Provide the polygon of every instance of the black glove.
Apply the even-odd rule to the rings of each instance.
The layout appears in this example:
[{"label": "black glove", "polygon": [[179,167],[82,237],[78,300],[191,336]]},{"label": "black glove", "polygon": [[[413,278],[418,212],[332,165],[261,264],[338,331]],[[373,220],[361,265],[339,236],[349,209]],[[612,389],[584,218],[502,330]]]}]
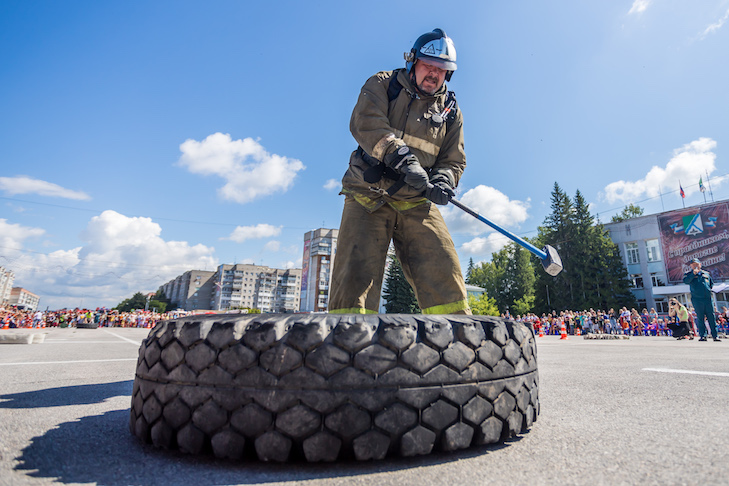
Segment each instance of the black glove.
[{"label": "black glove", "polygon": [[444,181],[439,181],[432,184],[428,184],[424,193],[425,197],[436,204],[441,205],[446,205],[455,194],[455,193],[448,183]]},{"label": "black glove", "polygon": [[393,169],[396,171],[400,171],[406,165],[413,162],[419,163],[417,157],[411,153],[409,146],[403,145],[397,150],[385,156],[383,159],[384,164],[388,167]]},{"label": "black glove", "polygon": [[394,152],[385,156],[383,160],[385,165],[397,171],[403,175],[405,183],[419,192],[424,191],[428,185],[429,179],[427,172],[423,169],[415,155],[411,153],[407,146],[403,146]]}]

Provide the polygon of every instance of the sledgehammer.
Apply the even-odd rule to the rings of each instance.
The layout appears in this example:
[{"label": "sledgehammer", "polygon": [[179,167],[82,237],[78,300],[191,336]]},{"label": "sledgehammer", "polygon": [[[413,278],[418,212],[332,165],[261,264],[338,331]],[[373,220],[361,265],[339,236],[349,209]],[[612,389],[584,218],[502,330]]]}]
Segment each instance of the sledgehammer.
[{"label": "sledgehammer", "polygon": [[499,226],[482,216],[477,212],[471,209],[452,197],[449,201],[457,207],[501,233],[540,258],[545,272],[552,276],[556,276],[561,272],[563,268],[561,260],[556,250],[550,245],[546,245],[543,250],[540,250],[523,239]]}]

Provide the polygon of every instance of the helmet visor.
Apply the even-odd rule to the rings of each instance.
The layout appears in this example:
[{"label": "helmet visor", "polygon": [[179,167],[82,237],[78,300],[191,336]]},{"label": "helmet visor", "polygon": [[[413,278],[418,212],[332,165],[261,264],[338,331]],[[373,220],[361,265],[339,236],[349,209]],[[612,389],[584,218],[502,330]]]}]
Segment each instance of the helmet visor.
[{"label": "helmet visor", "polygon": [[445,60],[437,57],[433,57],[425,55],[419,55],[418,59],[426,63],[448,71],[456,71],[457,67],[456,63],[449,60]]}]

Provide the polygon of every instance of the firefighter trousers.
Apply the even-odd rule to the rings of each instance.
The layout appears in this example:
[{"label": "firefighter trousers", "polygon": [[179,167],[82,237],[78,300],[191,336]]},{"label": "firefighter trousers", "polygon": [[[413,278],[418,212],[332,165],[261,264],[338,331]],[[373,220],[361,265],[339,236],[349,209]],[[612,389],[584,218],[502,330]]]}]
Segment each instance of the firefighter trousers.
[{"label": "firefighter trousers", "polygon": [[394,205],[397,201],[387,204],[371,212],[351,196],[347,194],[345,202],[334,261],[329,303],[329,313],[355,313],[359,314],[378,313],[381,289],[389,244],[393,242],[396,254],[402,265],[403,272],[414,291],[419,305],[424,314],[471,314],[467,299],[465,284],[454,245],[444,221],[436,205],[426,202],[407,209],[397,210]]}]

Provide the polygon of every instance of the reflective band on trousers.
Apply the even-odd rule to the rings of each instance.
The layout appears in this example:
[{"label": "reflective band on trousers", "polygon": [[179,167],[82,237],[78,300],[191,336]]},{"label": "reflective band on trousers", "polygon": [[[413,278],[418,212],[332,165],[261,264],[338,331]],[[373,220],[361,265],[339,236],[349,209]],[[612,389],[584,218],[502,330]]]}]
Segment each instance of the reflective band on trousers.
[{"label": "reflective band on trousers", "polygon": [[334,314],[378,314],[378,312],[363,308],[346,308],[342,309],[335,309],[329,310],[329,313]]},{"label": "reflective band on trousers", "polygon": [[422,313],[431,315],[436,314],[453,314],[460,311],[464,311],[470,309],[467,300],[459,301],[447,304],[439,305],[430,307],[422,310]]},{"label": "reflective band on trousers", "polygon": [[[429,201],[425,197],[424,199],[413,201],[389,201],[386,203],[398,211],[405,211],[417,207]],[[376,201],[363,195],[349,191],[344,191],[346,194],[351,193],[356,201],[364,207],[370,210],[374,209],[378,205]]]}]

